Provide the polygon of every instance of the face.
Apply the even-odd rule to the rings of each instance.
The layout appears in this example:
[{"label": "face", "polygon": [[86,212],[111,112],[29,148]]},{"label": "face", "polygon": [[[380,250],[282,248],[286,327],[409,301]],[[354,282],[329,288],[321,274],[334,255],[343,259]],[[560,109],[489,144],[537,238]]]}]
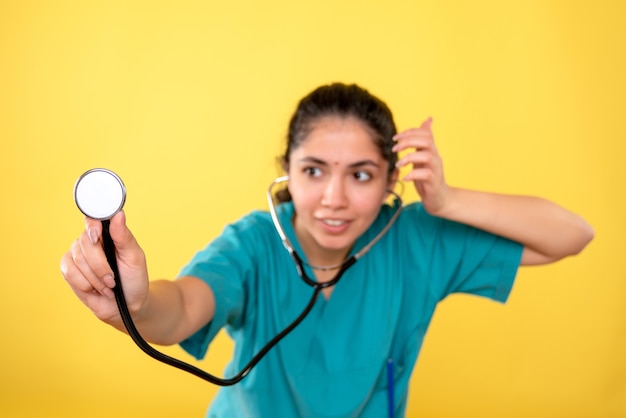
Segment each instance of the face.
[{"label": "face", "polygon": [[289,156],[289,188],[296,211],[294,226],[297,237],[310,263],[326,265],[341,262],[347,255],[356,240],[374,221],[387,195],[386,190],[393,185],[388,175],[388,163],[382,156],[367,127],[364,123],[354,118],[326,117],[319,120],[305,139]]}]

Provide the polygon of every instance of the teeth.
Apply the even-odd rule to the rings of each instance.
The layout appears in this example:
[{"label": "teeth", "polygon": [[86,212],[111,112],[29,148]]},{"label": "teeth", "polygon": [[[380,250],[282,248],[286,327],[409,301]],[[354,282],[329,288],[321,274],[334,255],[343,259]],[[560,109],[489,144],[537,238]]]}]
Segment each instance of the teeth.
[{"label": "teeth", "polygon": [[329,225],[332,226],[339,226],[344,224],[345,222],[346,221],[339,220],[335,220],[325,219],[324,222]]}]

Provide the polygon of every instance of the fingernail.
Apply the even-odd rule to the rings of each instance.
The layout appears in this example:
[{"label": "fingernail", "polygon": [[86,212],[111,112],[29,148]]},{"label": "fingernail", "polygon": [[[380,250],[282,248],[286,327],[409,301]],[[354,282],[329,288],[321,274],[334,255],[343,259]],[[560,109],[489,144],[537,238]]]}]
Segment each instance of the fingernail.
[{"label": "fingernail", "polygon": [[110,288],[116,287],[115,286],[115,281],[113,275],[109,275],[106,275],[103,279],[104,284]]},{"label": "fingernail", "polygon": [[92,244],[96,244],[98,241],[98,235],[97,231],[93,228],[88,228],[88,233],[89,239]]},{"label": "fingernail", "polygon": [[115,296],[113,291],[109,288],[104,288],[102,291],[103,294],[107,297],[113,299]]}]

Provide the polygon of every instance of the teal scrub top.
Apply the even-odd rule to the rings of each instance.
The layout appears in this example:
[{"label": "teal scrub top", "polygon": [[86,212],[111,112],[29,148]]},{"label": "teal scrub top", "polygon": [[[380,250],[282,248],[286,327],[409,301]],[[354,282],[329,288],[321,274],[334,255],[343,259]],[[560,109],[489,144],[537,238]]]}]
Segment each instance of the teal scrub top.
[{"label": "teal scrub top", "polygon": [[[410,378],[425,334],[438,303],[449,294],[459,292],[482,296],[504,303],[512,287],[521,257],[522,245],[465,225],[430,216],[418,202],[405,206],[395,224],[371,250],[348,269],[327,300],[320,295],[308,317],[264,357],[252,371],[238,384],[220,389],[207,413],[207,417],[260,417],[264,418],[325,417],[379,418],[388,416],[388,359],[393,361],[394,417],[404,417]],[[205,281],[215,294],[216,308],[213,320],[180,345],[198,360],[205,357],[210,342],[223,326],[235,343],[234,354],[223,375],[228,378],[239,372],[262,347],[300,314],[310,299],[313,289],[302,281],[267,212],[255,211],[225,228],[222,234],[196,255],[181,272],[181,276],[195,276]],[[360,250],[384,228],[399,204],[383,205],[375,223],[357,240],[353,252]],[[289,202],[277,206],[278,217],[289,239],[300,256],[306,261],[291,224],[294,212],[293,204]],[[313,271],[306,267],[309,276],[314,277]]]}]

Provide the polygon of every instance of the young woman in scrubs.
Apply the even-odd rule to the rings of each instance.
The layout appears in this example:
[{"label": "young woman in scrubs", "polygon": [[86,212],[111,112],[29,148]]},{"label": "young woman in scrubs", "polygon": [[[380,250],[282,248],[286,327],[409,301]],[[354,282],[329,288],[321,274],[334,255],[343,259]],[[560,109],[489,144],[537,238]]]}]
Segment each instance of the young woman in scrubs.
[{"label": "young woman in scrubs", "polygon": [[[415,128],[398,133],[387,105],[359,86],[338,84],[322,86],[301,100],[290,122],[286,148],[282,161],[288,178],[288,189],[279,193],[278,217],[290,241],[305,263],[305,271],[319,282],[332,280],[343,260],[369,243],[385,226],[396,210],[387,198],[398,181],[412,182],[422,201],[407,204],[389,231],[358,262],[348,269],[338,284],[324,289],[307,318],[271,351],[239,384],[221,388],[206,417],[366,417],[405,416],[409,380],[425,334],[438,302],[453,292],[470,293],[505,303],[512,287],[518,266],[545,264],[579,253],[593,238],[593,230],[582,218],[542,198],[488,193],[453,187],[445,182],[442,160],[435,145],[430,117]],[[125,282],[124,293],[137,327],[146,340],[161,345],[179,344],[198,359],[203,358],[212,339],[223,326],[235,342],[235,352],[223,376],[230,377],[239,371],[257,351],[301,313],[313,290],[301,280],[267,212],[255,211],[231,224],[191,260],[176,280],[149,280],[144,252],[127,226],[123,211],[111,219],[110,232],[116,246],[119,271]],[[112,291],[115,283],[101,245],[101,222],[86,218],[86,229],[60,261],[62,273],[77,296],[101,320],[125,332]],[[410,167],[405,177],[398,180],[399,168]]]}]

